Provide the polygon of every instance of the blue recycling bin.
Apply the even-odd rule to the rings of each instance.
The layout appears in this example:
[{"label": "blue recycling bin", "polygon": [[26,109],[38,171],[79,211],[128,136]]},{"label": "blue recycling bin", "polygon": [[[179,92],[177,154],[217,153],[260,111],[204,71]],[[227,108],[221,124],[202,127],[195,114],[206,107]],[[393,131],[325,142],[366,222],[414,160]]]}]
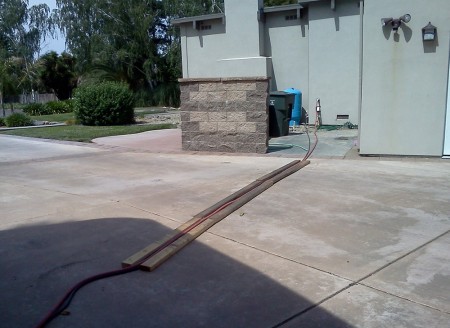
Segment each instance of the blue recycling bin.
[{"label": "blue recycling bin", "polygon": [[291,118],[289,122],[289,126],[301,125],[300,124],[302,113],[302,95],[301,91],[293,88],[289,88],[283,91],[292,94],[294,94],[295,98],[294,99],[294,103],[293,105]]}]

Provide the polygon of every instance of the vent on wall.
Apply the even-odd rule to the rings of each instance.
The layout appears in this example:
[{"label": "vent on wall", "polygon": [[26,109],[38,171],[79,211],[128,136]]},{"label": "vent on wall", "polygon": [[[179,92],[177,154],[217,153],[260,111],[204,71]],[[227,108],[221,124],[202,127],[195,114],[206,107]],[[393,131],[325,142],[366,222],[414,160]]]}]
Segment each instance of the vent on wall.
[{"label": "vent on wall", "polygon": [[297,20],[298,18],[299,17],[295,14],[293,15],[289,15],[285,16],[285,20]]},{"label": "vent on wall", "polygon": [[212,26],[210,25],[201,25],[200,28],[202,30],[211,30],[212,28]]},{"label": "vent on wall", "polygon": [[336,117],[337,120],[341,120],[343,119],[347,120],[349,119],[349,115],[346,115],[338,114]]}]

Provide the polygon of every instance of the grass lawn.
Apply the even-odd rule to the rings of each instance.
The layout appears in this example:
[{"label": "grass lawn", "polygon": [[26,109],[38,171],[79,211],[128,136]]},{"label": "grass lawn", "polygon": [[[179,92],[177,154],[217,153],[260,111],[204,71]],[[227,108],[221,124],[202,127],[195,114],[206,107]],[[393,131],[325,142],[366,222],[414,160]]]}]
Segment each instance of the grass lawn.
[{"label": "grass lawn", "polygon": [[[62,114],[56,114],[36,116],[32,116],[30,117],[34,120],[42,121],[59,122],[63,123],[69,120],[73,120],[76,118],[75,117],[74,113],[66,113]],[[166,108],[156,107],[143,107],[141,108],[135,108],[134,113],[135,111],[135,117],[139,118],[143,118],[145,115],[152,114],[166,113],[168,111]]]},{"label": "grass lawn", "polygon": [[63,123],[69,120],[75,119],[75,116],[73,112],[69,113],[57,114],[46,115],[36,116],[32,116],[30,117],[34,120],[40,121],[59,122]]},{"label": "grass lawn", "polygon": [[[91,142],[92,139],[110,136],[131,134],[154,130],[175,128],[174,124],[167,123],[163,124],[141,125],[109,126],[88,126],[78,125],[56,126],[55,127],[49,126],[45,127],[0,131],[0,134],[4,134],[28,137],[51,139],[84,142]],[[62,114],[58,114],[35,116],[30,116],[33,120],[65,123],[67,121],[74,121],[75,117],[74,113],[66,113]],[[166,112],[167,110],[163,108],[154,107],[152,108],[135,108],[135,116],[139,117],[148,114],[153,114]]]},{"label": "grass lawn", "polygon": [[[170,124],[156,124],[152,125],[137,125],[115,126],[90,126],[74,125],[39,128],[17,129],[14,130],[0,131],[0,134],[4,134],[28,137],[51,139],[84,142],[91,142],[91,140],[96,138],[110,136],[131,134],[154,130],[174,128],[174,125]],[[42,118],[44,116],[38,116]]]}]

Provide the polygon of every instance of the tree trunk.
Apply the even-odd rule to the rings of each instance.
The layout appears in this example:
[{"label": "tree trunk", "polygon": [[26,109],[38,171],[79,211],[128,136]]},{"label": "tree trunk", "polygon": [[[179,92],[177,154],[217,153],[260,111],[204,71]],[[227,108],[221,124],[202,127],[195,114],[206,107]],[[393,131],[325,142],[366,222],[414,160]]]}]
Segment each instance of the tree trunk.
[{"label": "tree trunk", "polygon": [[2,109],[3,117],[5,117],[6,116],[4,104],[3,99],[3,94],[0,90],[0,102]]}]

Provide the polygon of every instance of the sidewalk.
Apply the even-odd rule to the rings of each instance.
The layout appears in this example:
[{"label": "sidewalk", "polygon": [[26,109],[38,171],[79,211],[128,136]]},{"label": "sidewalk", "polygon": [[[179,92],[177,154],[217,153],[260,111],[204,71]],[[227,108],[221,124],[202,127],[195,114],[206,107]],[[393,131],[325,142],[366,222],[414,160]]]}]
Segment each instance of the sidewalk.
[{"label": "sidewalk", "polygon": [[[200,152],[183,152],[181,145],[181,129],[170,129],[166,130],[150,131],[132,135],[107,137],[94,139],[93,142],[100,145],[117,147],[121,147],[129,149],[142,150],[158,153],[193,153],[197,154]],[[344,158],[347,153],[356,145],[358,133],[357,130],[344,130],[325,131],[323,130],[318,131],[319,143],[313,154],[312,158]],[[264,155],[258,154],[234,154],[240,156],[259,156],[292,157],[298,157],[302,158],[306,153],[309,146],[308,137],[306,133],[292,133],[287,136],[276,138],[271,138],[269,141],[268,153]],[[314,135],[310,132],[311,146],[314,142]],[[208,153],[201,152],[204,154],[212,154]]]}]

